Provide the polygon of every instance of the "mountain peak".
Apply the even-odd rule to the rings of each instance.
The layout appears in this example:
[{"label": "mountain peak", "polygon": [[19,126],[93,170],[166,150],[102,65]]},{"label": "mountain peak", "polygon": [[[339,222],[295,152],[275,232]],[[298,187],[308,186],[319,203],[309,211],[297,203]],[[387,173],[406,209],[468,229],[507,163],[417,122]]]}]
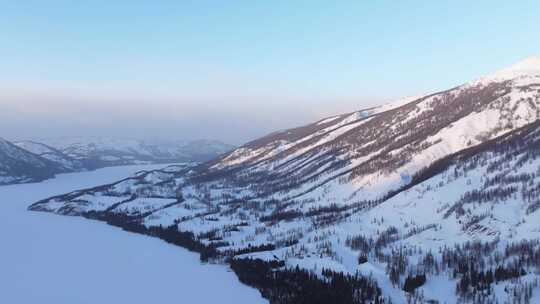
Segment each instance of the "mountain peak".
[{"label": "mountain peak", "polygon": [[520,77],[540,77],[540,56],[531,56],[512,65],[508,67],[495,72],[483,78],[485,79],[492,80],[508,80]]}]

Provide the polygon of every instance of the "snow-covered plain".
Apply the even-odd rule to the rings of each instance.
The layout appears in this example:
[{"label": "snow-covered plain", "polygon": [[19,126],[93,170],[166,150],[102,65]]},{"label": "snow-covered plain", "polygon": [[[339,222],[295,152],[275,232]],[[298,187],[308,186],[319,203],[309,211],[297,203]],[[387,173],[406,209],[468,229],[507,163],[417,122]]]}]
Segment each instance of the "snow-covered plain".
[{"label": "snow-covered plain", "polygon": [[200,264],[198,255],[168,244],[158,239],[126,232],[106,224],[77,217],[67,217],[44,213],[27,211],[28,205],[40,199],[78,189],[116,181],[144,169],[152,169],[164,166],[149,165],[106,168],[91,172],[64,174],[40,183],[5,186],[0,187],[0,303],[54,303],[58,304],[101,303],[267,303],[257,291],[241,284],[232,272],[222,265]]}]

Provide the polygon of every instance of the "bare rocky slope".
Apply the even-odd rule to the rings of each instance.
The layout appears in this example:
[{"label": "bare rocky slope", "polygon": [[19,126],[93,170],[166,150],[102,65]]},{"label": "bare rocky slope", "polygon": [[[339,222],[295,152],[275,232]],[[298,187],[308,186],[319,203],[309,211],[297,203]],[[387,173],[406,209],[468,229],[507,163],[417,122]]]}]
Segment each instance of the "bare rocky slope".
[{"label": "bare rocky slope", "polygon": [[539,199],[540,177],[540,58],[533,57],[495,73],[449,90],[324,119],[309,125],[268,135],[202,165],[174,167],[139,174],[116,183],[73,192],[34,203],[29,209],[103,220],[131,231],[152,235],[199,252],[203,260],[228,262],[242,281],[257,288],[273,303],[347,303],[382,302],[404,303],[408,301],[442,303],[532,303],[540,301],[539,277],[540,255]]}]

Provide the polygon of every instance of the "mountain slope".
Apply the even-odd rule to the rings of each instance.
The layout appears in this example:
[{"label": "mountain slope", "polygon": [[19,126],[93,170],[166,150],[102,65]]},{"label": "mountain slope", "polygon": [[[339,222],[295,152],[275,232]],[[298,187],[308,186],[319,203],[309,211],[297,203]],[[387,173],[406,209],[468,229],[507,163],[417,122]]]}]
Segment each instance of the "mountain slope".
[{"label": "mountain slope", "polygon": [[64,172],[64,168],[57,166],[53,163],[39,156],[22,149],[11,143],[0,138],[0,185],[7,184],[25,182],[31,182],[40,181],[52,177],[58,173]]},{"label": "mountain slope", "polygon": [[[362,286],[363,290],[372,290],[374,280],[386,299],[391,298],[393,303],[434,300],[447,303],[470,302],[483,297],[486,301],[531,302],[532,293],[539,293],[536,267],[540,267],[540,242],[538,188],[540,133],[540,60],[532,58],[506,69],[446,91],[329,118],[298,128],[274,133],[249,143],[217,159],[195,167],[169,168],[140,174],[113,184],[78,191],[37,202],[29,209],[99,219],[132,231],[149,234],[200,252],[202,258],[229,262],[242,281],[259,289],[272,303],[300,302],[303,293],[294,292],[314,285],[302,282],[326,278],[335,283],[336,276],[328,271],[365,276],[367,281],[359,281],[358,277],[348,277],[350,295],[358,301],[368,299],[381,301],[376,291],[358,298],[352,286]],[[277,276],[304,278],[288,281],[299,285],[292,290],[272,280]],[[318,277],[305,277],[298,269],[313,271]]]},{"label": "mountain slope", "polygon": [[[473,82],[447,91],[426,96],[411,102],[383,112],[372,109],[341,116],[328,122],[318,123],[268,136],[256,141],[249,143],[220,160],[213,168],[245,167],[246,174],[275,172],[269,185],[264,177],[260,180],[272,192],[286,190],[289,197],[317,197],[324,192],[324,188],[341,189],[326,199],[341,204],[358,198],[367,199],[377,199],[407,183],[408,178],[420,169],[440,158],[465,148],[473,146],[535,121],[539,116],[538,105],[540,78],[536,75],[521,78],[505,79],[496,82],[490,81]],[[238,178],[241,184],[242,173]],[[318,193],[305,195],[313,191]]]}]

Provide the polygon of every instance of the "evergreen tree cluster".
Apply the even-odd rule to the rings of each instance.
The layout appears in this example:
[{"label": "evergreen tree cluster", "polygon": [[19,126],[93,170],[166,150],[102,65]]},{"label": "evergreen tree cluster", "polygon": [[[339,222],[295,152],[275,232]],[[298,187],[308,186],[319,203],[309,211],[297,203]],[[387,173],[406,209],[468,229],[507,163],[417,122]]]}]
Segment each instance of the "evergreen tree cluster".
[{"label": "evergreen tree cluster", "polygon": [[298,268],[284,268],[284,261],[265,261],[258,259],[232,259],[230,266],[242,282],[258,289],[264,297],[269,299],[271,304],[324,304],[333,303],[337,304],[388,303],[382,296],[381,291],[373,279],[357,275],[348,275],[327,270],[322,271],[323,279],[314,273]]},{"label": "evergreen tree cluster", "polygon": [[426,280],[426,275],[424,274],[418,274],[420,275],[411,276],[407,276],[404,283],[403,290],[410,293],[414,292],[417,288],[425,284]]}]

